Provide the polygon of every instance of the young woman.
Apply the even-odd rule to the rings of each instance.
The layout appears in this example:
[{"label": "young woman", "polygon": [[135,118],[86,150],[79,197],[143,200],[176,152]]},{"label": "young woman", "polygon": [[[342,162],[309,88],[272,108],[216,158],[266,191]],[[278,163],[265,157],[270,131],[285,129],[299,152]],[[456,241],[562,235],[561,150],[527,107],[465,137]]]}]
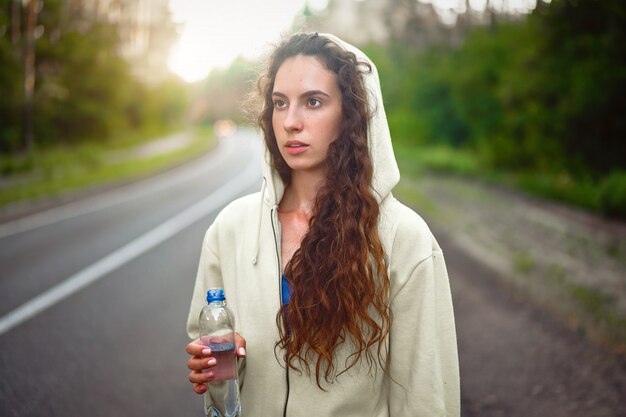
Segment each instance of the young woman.
[{"label": "young woman", "polygon": [[[452,302],[443,254],[425,223],[418,215],[395,199],[391,192],[399,179],[375,66],[361,51],[331,35],[297,34],[280,44],[271,55],[266,73],[258,82],[264,105],[258,120],[265,139],[266,162],[261,192],[234,201],[221,212],[205,236],[187,327],[190,337],[198,338],[197,321],[207,287],[223,286],[237,322],[239,357],[245,357],[240,368],[242,416],[459,416],[460,405],[458,363]],[[204,393],[216,360],[196,340],[187,345],[191,381],[197,393]]]}]

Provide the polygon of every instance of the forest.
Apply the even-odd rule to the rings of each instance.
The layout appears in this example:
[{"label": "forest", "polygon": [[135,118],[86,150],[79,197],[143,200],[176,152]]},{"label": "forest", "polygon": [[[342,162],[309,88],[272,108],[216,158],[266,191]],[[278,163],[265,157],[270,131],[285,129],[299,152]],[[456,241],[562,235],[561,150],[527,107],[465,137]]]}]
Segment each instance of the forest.
[{"label": "forest", "polygon": [[[82,10],[69,10],[64,0],[30,1],[28,7],[21,7],[21,1],[0,0],[0,88],[2,99],[0,103],[0,153],[26,153],[33,147],[40,148],[55,145],[70,145],[87,141],[106,141],[130,134],[141,135],[158,134],[181,125],[188,103],[188,93],[184,84],[173,76],[147,84],[134,75],[131,61],[120,53],[120,26],[86,15]],[[32,45],[34,87],[30,104],[25,91],[29,37]],[[31,113],[29,126],[32,131],[30,137],[25,137],[25,118]],[[159,31],[173,32],[173,27],[164,24]]]},{"label": "forest", "polygon": [[[438,44],[419,51],[400,38],[387,47],[371,46],[366,50],[374,59],[380,73],[386,107],[394,140],[403,149],[411,149],[419,156],[420,149],[439,148],[443,157],[438,165],[445,170],[471,171],[510,179],[517,186],[610,215],[626,217],[626,119],[623,114],[626,107],[626,4],[619,0],[553,0],[550,4],[542,3],[522,22],[501,22],[471,29],[460,46]],[[472,162],[455,164],[453,155],[468,155],[457,160]]]},{"label": "forest", "polygon": [[[540,0],[532,13],[520,20],[495,19],[488,24],[468,27],[461,42],[436,42],[417,48],[411,41],[410,31],[400,32],[386,44],[359,45],[372,57],[380,73],[387,113],[398,152],[426,162],[430,169],[476,176],[505,183],[610,216],[626,218],[626,67],[626,3],[621,0]],[[239,104],[251,87],[256,64],[237,60],[230,69],[215,71],[190,96],[188,87],[173,77],[145,84],[134,76],[131,63],[119,54],[120,29],[109,23],[68,16],[61,0],[39,2],[36,24],[28,31],[28,10],[22,10],[22,27],[15,27],[14,6],[20,1],[2,0],[0,10],[0,154],[27,155],[30,149],[97,141],[105,143],[123,135],[149,136],[180,128],[189,116],[191,100],[204,111],[192,119],[208,122],[227,117],[242,121]],[[25,93],[25,58],[29,34],[34,38],[34,89],[30,101]],[[4,175],[20,164],[3,164]],[[32,132],[25,136],[26,120]],[[158,30],[174,31],[170,25]]]}]

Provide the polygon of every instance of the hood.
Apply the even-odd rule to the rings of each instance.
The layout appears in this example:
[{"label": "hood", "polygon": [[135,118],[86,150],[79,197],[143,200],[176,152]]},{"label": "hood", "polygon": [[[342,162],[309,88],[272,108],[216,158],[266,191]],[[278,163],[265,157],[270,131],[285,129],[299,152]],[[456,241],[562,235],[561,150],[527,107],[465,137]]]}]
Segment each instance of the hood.
[{"label": "hood", "polygon": [[[383,200],[397,184],[400,178],[399,170],[393,151],[390,134],[383,102],[378,72],[374,64],[361,50],[331,34],[324,34],[319,34],[331,40],[346,50],[354,53],[359,60],[365,61],[371,65],[372,72],[364,77],[366,88],[368,92],[368,101],[373,114],[369,123],[368,136],[369,151],[373,167],[372,191],[374,196],[379,202]],[[262,191],[266,203],[272,207],[276,207],[282,198],[285,187],[278,173],[271,167],[269,151],[263,142],[264,159],[263,164],[263,175],[264,179]]]}]

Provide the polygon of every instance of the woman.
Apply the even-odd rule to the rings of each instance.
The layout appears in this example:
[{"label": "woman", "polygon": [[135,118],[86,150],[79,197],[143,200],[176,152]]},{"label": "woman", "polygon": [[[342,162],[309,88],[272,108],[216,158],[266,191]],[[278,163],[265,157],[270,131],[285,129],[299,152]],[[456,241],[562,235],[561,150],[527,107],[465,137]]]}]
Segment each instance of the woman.
[{"label": "woman", "polygon": [[[188,321],[188,335],[197,339],[197,320],[207,287],[223,286],[237,320],[238,342],[240,358],[245,356],[240,371],[243,416],[459,416],[459,385],[455,330],[449,284],[442,252],[422,218],[393,198],[391,191],[399,179],[375,67],[361,51],[331,35],[298,34],[279,45],[270,58],[267,71],[258,84],[265,104],[258,120],[264,135],[266,154],[262,192],[242,198],[226,206],[206,233]],[[203,393],[216,359],[195,340],[188,345],[190,378],[197,393]]]}]

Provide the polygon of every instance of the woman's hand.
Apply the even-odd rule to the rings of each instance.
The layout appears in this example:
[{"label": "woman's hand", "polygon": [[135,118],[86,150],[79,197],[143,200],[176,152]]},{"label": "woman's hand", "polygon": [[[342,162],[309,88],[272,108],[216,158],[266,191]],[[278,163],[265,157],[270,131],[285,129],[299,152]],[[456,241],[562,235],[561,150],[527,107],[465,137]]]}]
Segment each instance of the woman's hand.
[{"label": "woman's hand", "polygon": [[[186,352],[192,357],[187,361],[187,366],[191,371],[189,375],[189,380],[193,385],[194,391],[198,394],[202,394],[206,392],[206,383],[212,381],[215,375],[213,371],[204,372],[216,365],[216,359],[212,356],[211,349],[200,342],[199,338],[186,345]],[[244,358],[246,355],[245,346],[246,348],[246,341],[239,333],[235,333],[235,351],[238,358]]]}]

